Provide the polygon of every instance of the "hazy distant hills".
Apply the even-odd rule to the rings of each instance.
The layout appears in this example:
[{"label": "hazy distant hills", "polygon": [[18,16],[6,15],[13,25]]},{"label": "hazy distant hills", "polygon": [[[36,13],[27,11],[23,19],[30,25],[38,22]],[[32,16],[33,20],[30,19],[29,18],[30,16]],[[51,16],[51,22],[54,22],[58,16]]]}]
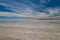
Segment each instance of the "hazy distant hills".
[{"label": "hazy distant hills", "polygon": [[19,20],[23,19],[27,19],[25,20],[30,19],[28,20],[32,19],[37,20],[35,19],[40,20],[60,20],[60,16],[52,17],[47,17],[43,18],[45,17],[41,18],[36,18],[24,17],[12,17],[0,16],[1,21],[3,18],[4,20],[7,19],[13,20],[14,18],[16,20],[21,19]]},{"label": "hazy distant hills", "polygon": [[59,15],[58,17],[52,17],[42,18],[36,20],[60,20],[60,19]]}]

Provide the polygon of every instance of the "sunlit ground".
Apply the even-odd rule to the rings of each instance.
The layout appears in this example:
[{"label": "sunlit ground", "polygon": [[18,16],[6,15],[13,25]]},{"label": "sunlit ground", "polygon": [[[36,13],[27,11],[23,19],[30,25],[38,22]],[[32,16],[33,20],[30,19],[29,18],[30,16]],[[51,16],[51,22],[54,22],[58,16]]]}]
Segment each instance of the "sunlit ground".
[{"label": "sunlit ground", "polygon": [[60,40],[60,20],[46,20],[48,21],[44,20],[46,21],[42,20],[44,21],[30,21],[18,22],[19,21],[13,22],[6,22],[8,21],[4,22],[0,22],[0,40]]}]

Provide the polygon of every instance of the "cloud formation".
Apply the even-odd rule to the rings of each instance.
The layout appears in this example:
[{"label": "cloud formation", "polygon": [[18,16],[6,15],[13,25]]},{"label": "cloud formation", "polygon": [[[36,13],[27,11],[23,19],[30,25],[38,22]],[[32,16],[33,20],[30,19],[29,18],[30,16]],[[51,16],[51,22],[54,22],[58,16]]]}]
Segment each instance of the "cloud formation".
[{"label": "cloud formation", "polygon": [[[60,9],[59,8],[52,9],[51,7],[50,9],[46,10],[46,12],[36,12],[31,10],[32,10],[27,8],[23,12],[20,12],[20,13],[14,13],[14,12],[0,12],[0,16],[7,16],[7,17],[31,17],[31,18],[36,18],[36,19],[39,19],[39,18],[48,18],[48,17],[55,17],[55,16],[60,16]],[[47,13],[48,12],[48,13]]]},{"label": "cloud formation", "polygon": [[[1,5],[3,5],[6,6],[7,8],[19,13],[21,12],[27,8],[31,9],[31,10],[34,10],[34,11],[41,11],[46,6],[46,4],[48,4],[49,0],[38,0],[39,4],[38,6],[37,3],[32,2],[30,0],[20,0],[20,1],[18,0],[16,1],[16,0],[7,0],[7,1],[6,0],[1,0],[0,4],[1,3]],[[34,0],[33,1],[34,1]],[[19,1],[19,2],[18,2]]]},{"label": "cloud formation", "polygon": [[6,6],[4,7],[7,9],[15,11],[13,12],[0,12],[0,16],[4,16],[11,17],[15,16],[16,17],[26,17],[39,18],[44,18],[56,16],[60,16],[60,8],[54,7],[56,8],[51,8],[53,7],[50,8],[45,6],[51,1],[49,0],[41,0],[37,2],[39,2],[38,6],[36,3],[32,2],[29,0],[21,0],[21,2],[19,2],[15,0],[16,1],[12,0],[6,0],[8,1],[4,0],[1,0],[0,5]]}]

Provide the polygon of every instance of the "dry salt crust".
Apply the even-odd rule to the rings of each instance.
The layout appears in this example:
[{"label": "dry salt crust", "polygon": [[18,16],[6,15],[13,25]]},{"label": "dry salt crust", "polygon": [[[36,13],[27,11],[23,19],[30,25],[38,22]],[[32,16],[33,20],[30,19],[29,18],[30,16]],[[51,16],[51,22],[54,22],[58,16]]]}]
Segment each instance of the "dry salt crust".
[{"label": "dry salt crust", "polygon": [[32,21],[18,22],[8,22],[0,23],[0,40],[60,40],[60,21],[58,20],[52,21],[54,20],[49,20],[47,21]]}]

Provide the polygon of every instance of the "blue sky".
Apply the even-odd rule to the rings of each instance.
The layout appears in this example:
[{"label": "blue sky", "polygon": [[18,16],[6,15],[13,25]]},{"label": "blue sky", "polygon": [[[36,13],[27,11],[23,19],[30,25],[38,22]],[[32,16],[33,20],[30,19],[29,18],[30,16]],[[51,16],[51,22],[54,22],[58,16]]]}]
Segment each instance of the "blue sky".
[{"label": "blue sky", "polygon": [[[29,17],[30,19],[33,18],[37,19],[38,18],[44,18],[53,17],[60,16],[60,0],[0,0],[0,20],[6,20],[5,17],[8,18],[15,18],[15,17],[20,19],[16,19],[19,20],[21,19],[19,18],[24,18],[22,19],[23,21],[25,17],[26,18],[28,19]],[[4,19],[1,19],[2,18]]]}]

